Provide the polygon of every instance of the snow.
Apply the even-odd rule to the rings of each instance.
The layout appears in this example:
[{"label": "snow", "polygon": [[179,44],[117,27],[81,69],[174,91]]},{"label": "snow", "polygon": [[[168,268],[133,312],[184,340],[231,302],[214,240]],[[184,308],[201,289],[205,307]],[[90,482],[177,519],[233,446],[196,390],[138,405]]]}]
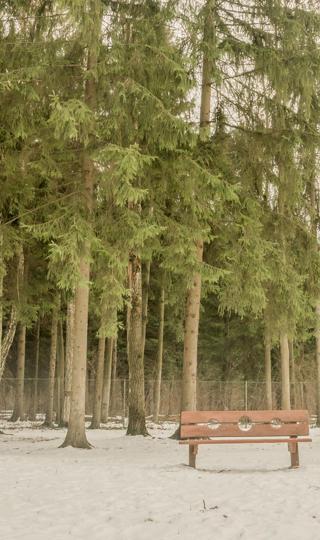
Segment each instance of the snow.
[{"label": "snow", "polygon": [[151,437],[126,437],[123,429],[88,430],[88,438],[94,446],[93,450],[58,449],[66,434],[63,429],[49,430],[25,423],[15,426],[7,422],[1,422],[0,427],[5,434],[0,435],[0,481],[1,485],[0,528],[0,540],[169,540],[173,539],[194,540],[278,540],[319,540],[320,533],[320,430],[312,430],[313,443],[300,444],[300,470],[288,470],[289,454],[285,444],[204,446],[199,449],[197,471],[186,467],[188,448],[168,438],[176,426],[166,423],[160,429],[150,428]]}]

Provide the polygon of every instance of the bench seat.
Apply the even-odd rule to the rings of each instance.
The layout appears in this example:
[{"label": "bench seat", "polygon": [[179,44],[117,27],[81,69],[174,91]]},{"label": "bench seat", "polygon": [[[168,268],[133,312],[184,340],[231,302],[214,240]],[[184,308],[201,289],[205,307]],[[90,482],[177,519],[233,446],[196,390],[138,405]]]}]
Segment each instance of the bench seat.
[{"label": "bench seat", "polygon": [[[228,443],[232,444],[255,443],[289,443],[293,441],[293,438],[289,438],[283,439],[279,438],[275,439],[270,438],[250,439],[251,438],[241,439],[229,439],[224,439],[207,440],[203,439],[194,439],[179,441],[179,444],[187,444],[191,445],[198,444],[196,445],[205,444],[224,444]],[[296,442],[312,442],[312,438],[305,438],[299,437]]]}]

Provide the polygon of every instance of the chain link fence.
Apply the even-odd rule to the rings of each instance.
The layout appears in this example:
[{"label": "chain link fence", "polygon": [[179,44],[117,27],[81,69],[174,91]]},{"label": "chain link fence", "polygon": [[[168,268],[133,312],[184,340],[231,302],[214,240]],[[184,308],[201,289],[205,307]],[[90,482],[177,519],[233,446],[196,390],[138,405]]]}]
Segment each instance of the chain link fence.
[{"label": "chain link fence", "polygon": [[[265,385],[264,381],[238,381],[230,382],[197,380],[197,410],[253,410],[266,409]],[[49,379],[26,379],[24,383],[24,411],[26,419],[35,419],[34,412],[39,419],[45,414],[48,398]],[[181,399],[181,381],[176,379],[162,380],[161,389],[160,418],[165,419],[174,419],[179,415]],[[308,409],[311,415],[316,415],[316,383],[312,381],[296,382],[291,385],[291,392],[292,408],[299,409]],[[128,379],[114,379],[111,385],[111,394],[109,411],[110,417],[126,417],[128,409]],[[9,418],[14,407],[16,379],[3,379],[0,383],[0,417]],[[153,380],[145,380],[146,416],[152,416],[154,408],[155,384]],[[86,413],[89,417],[92,413],[94,398],[94,380],[88,380],[86,392]],[[273,382],[273,409],[280,409],[281,397],[281,382]],[[55,379],[54,411],[58,411],[63,389],[60,379]]]}]

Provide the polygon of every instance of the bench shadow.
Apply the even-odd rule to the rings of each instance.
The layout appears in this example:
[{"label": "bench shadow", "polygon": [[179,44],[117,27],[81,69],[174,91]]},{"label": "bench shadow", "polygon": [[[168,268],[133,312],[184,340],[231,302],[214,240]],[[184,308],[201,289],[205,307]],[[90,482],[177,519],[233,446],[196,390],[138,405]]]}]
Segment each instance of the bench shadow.
[{"label": "bench shadow", "polygon": [[[197,467],[195,470],[197,472],[213,474],[252,474],[254,473],[269,474],[277,472],[286,472],[294,470],[289,467],[283,467],[270,469],[262,468],[248,468],[244,469],[244,468],[239,469],[235,468],[225,469],[227,468],[219,469],[213,469]],[[182,464],[182,468],[192,470],[192,467],[186,464]]]}]

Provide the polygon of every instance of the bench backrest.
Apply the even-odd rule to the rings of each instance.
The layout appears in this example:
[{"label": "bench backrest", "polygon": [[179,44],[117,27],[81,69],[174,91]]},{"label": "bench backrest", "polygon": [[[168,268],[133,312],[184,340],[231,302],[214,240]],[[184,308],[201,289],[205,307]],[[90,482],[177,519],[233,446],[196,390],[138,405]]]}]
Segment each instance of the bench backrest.
[{"label": "bench backrest", "polygon": [[309,435],[309,415],[307,410],[269,410],[267,411],[184,411],[181,413],[180,430],[180,439],[188,439],[206,437],[243,437],[290,436]]}]

